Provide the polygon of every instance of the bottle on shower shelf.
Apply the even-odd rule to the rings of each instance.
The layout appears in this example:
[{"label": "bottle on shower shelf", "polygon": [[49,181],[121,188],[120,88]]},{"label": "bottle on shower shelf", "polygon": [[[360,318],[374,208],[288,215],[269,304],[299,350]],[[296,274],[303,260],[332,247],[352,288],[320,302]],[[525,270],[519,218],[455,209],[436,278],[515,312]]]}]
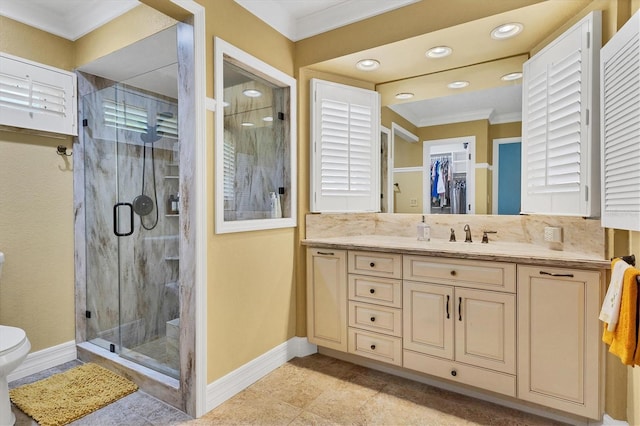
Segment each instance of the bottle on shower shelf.
[{"label": "bottle on shower shelf", "polygon": [[281,218],[282,214],[279,194],[275,192],[270,192],[270,217],[273,218]]},{"label": "bottle on shower shelf", "polygon": [[170,194],[167,201],[167,214],[179,214],[178,205],[179,200],[177,195],[171,194]]}]

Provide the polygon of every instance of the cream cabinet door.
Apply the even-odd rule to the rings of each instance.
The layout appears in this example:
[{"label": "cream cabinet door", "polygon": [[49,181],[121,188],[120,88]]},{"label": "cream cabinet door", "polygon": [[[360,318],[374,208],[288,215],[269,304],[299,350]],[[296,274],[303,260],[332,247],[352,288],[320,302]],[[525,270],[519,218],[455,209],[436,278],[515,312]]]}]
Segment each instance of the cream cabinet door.
[{"label": "cream cabinet door", "polygon": [[514,294],[479,290],[455,287],[455,360],[460,362],[512,374],[516,373],[516,314],[515,310],[516,300]]},{"label": "cream cabinet door", "polygon": [[599,310],[601,290],[601,272],[541,267],[518,266],[518,398],[594,419],[600,419],[602,412],[600,392],[601,372],[599,360],[602,350],[600,341]]},{"label": "cream cabinet door", "polygon": [[421,283],[409,281],[403,281],[403,345],[405,349],[449,359],[453,359],[454,353],[454,312],[453,287],[449,286]]},{"label": "cream cabinet door", "polygon": [[325,347],[347,352],[347,251],[341,250],[308,248],[307,253],[307,332],[309,342]]}]

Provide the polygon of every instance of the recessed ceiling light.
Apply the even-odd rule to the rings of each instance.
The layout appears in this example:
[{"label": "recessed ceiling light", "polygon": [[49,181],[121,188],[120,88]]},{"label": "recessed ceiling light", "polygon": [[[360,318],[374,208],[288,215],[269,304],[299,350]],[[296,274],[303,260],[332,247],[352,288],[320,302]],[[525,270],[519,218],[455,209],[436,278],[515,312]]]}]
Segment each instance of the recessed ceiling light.
[{"label": "recessed ceiling light", "polygon": [[395,98],[400,100],[409,99],[413,97],[415,95],[412,93],[407,92],[403,92],[395,95]]},{"label": "recessed ceiling light", "polygon": [[513,72],[503,75],[501,78],[501,80],[506,81],[510,81],[517,80],[522,78],[523,74],[522,72]]},{"label": "recessed ceiling light", "polygon": [[442,58],[448,56],[452,53],[452,49],[450,47],[444,46],[437,46],[428,50],[425,54],[427,57],[432,58]]},{"label": "recessed ceiling light", "polygon": [[458,89],[463,88],[469,86],[470,83],[467,81],[455,81],[450,83],[446,86],[452,89]]},{"label": "recessed ceiling light", "polygon": [[366,71],[372,71],[378,69],[380,65],[380,62],[374,59],[364,59],[357,62],[356,67],[361,70]]},{"label": "recessed ceiling light", "polygon": [[262,92],[256,89],[246,89],[242,92],[245,96],[249,97],[251,97],[253,98],[262,96]]},{"label": "recessed ceiling light", "polygon": [[265,116],[267,117],[263,117],[262,120],[266,122],[271,122],[273,121],[273,117],[271,116]]},{"label": "recessed ceiling light", "polygon": [[494,39],[506,39],[514,36],[520,33],[523,29],[523,25],[520,23],[508,23],[499,26],[495,28],[491,31],[491,37]]},{"label": "recessed ceiling light", "polygon": [[241,126],[247,127],[251,127],[255,125],[254,124],[250,122],[243,122],[242,121]]}]

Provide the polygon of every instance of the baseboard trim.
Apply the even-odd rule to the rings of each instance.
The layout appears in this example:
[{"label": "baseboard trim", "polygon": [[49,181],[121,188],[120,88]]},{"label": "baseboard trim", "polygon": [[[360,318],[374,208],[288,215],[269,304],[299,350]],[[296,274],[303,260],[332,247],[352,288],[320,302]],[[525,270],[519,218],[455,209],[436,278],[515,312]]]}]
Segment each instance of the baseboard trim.
[{"label": "baseboard trim", "polygon": [[300,337],[294,337],[240,367],[217,380],[207,385],[206,398],[206,411],[210,411],[282,365],[294,357],[303,357],[317,352],[317,346],[309,343],[306,338]]},{"label": "baseboard trim", "polygon": [[28,376],[73,360],[77,359],[76,341],[70,341],[61,344],[28,354],[25,360],[15,371],[8,375],[8,382]]}]

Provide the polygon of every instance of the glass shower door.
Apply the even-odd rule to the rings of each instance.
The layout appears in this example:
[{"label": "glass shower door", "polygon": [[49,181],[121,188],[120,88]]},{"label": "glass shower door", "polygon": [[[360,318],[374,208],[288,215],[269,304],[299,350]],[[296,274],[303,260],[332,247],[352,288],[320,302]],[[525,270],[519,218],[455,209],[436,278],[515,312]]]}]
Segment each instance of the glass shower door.
[{"label": "glass shower door", "polygon": [[177,103],[173,100],[128,86],[118,84],[85,97],[85,111],[92,111],[85,127],[85,177],[87,210],[87,306],[91,306],[91,318],[87,319],[88,339],[125,358],[173,377],[179,377],[178,329],[179,325],[178,263],[178,212],[168,200],[177,198],[179,175],[176,162],[177,126]]}]

